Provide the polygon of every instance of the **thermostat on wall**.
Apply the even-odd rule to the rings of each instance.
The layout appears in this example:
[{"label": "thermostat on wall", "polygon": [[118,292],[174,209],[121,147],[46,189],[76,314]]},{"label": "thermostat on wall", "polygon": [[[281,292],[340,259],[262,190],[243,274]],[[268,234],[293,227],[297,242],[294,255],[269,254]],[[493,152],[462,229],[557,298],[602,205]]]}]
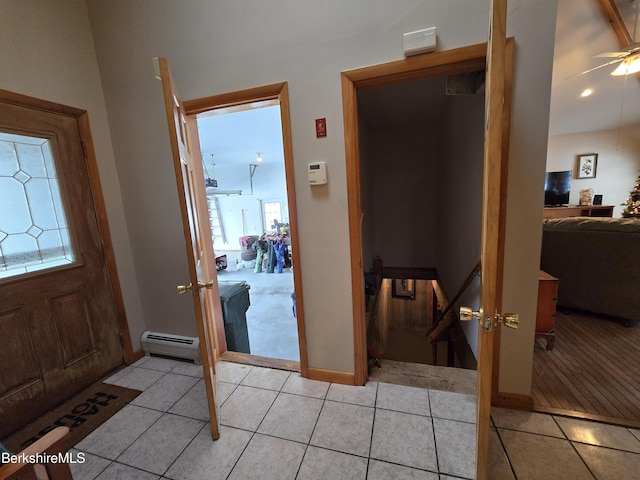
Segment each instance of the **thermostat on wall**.
[{"label": "thermostat on wall", "polygon": [[326,166],[326,162],[314,162],[308,164],[308,179],[310,185],[319,185],[327,183]]}]

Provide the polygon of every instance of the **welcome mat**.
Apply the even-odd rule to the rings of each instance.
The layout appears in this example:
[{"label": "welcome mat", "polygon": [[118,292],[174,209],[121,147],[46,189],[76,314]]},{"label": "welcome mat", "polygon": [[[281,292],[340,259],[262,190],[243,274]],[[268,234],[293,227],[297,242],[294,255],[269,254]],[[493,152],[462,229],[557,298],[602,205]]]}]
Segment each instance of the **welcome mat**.
[{"label": "welcome mat", "polygon": [[70,433],[62,439],[61,444],[63,451],[67,451],[139,395],[140,391],[105,383],[99,382],[92,385],[53,410],[42,416],[24,428],[14,433],[2,442],[7,449],[15,453],[19,452],[58,426],[66,426],[70,428]]}]

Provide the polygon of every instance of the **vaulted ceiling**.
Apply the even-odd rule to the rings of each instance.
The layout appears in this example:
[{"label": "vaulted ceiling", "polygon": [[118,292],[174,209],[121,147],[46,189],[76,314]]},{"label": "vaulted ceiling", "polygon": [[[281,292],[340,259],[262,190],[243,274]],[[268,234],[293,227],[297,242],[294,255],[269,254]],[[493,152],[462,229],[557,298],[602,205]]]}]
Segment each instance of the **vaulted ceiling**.
[{"label": "vaulted ceiling", "polygon": [[[593,56],[603,52],[619,51],[626,41],[632,38],[636,11],[631,0],[558,0],[558,9],[552,83],[549,135],[613,129],[623,126],[640,126],[640,74],[618,77],[609,75],[616,65],[602,68],[582,75],[578,74],[611,60],[611,58],[598,58]],[[616,8],[629,38],[619,41],[609,20]],[[581,98],[579,94],[589,87],[593,92],[589,97]]]}]

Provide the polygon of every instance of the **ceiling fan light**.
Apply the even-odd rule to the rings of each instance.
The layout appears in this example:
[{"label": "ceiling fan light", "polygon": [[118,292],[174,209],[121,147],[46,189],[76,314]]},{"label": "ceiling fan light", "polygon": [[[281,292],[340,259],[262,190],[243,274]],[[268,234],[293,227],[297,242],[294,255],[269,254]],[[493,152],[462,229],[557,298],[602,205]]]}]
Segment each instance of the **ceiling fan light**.
[{"label": "ceiling fan light", "polygon": [[619,76],[628,75],[640,72],[640,53],[636,53],[629,56],[622,61],[618,66],[611,74],[613,76]]}]

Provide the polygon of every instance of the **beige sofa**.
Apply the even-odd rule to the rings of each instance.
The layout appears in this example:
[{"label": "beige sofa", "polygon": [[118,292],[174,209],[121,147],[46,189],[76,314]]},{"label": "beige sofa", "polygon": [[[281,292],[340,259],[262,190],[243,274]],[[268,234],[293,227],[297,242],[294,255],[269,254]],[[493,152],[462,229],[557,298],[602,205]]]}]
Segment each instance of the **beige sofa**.
[{"label": "beige sofa", "polygon": [[632,219],[574,217],[550,220],[546,220],[543,226],[541,261],[541,269],[559,279],[558,306],[583,310],[620,318],[628,327],[640,320],[640,220]]}]

